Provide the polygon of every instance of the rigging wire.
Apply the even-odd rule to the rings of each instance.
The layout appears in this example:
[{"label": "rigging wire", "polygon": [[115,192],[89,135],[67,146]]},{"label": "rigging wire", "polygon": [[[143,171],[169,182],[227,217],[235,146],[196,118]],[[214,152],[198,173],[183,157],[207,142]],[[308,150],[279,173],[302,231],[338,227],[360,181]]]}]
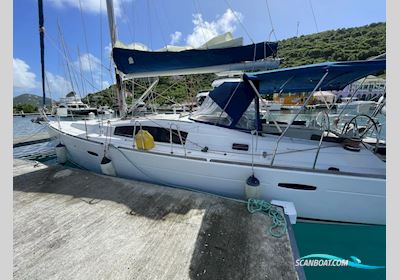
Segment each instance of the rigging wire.
[{"label": "rigging wire", "polygon": [[[165,18],[167,24],[168,30],[173,30],[172,25],[170,21],[169,17],[167,13],[167,8],[166,10],[165,3],[167,1],[158,1],[160,2],[162,6],[162,7],[161,11],[162,10],[164,14],[164,18]],[[133,0],[132,2],[134,2]]]},{"label": "rigging wire", "polygon": [[269,39],[268,39],[270,42],[270,38],[273,33],[275,40],[276,42],[277,40],[277,38],[275,30],[273,23],[272,18],[270,11],[269,4],[268,5],[268,0],[265,1],[266,5],[267,13],[269,21],[271,26],[271,30],[269,35]]},{"label": "rigging wire", "polygon": [[[158,97],[163,98],[163,99],[173,103],[175,104],[182,105],[176,102],[176,101],[165,96],[164,97],[164,93],[165,93],[179,82],[178,80],[176,81],[163,91],[160,93],[153,91],[157,96]],[[147,87],[140,84],[141,83],[134,82],[134,84],[146,90],[147,88]]]},{"label": "rigging wire", "polygon": [[[79,4],[80,14],[83,30],[84,37],[86,50],[86,51],[89,56],[89,50],[87,38],[86,32],[86,28],[84,20],[83,13],[82,9],[81,0],[79,0]],[[91,76],[91,80],[94,85],[93,71],[92,70],[91,60],[89,59],[88,59],[89,69]]]},{"label": "rigging wire", "polygon": [[312,13],[314,22],[316,29],[317,33],[319,32],[318,23],[317,25],[316,17],[314,11],[313,5],[312,4],[312,0],[308,0],[309,4],[311,8]]},{"label": "rigging wire", "polygon": [[[76,71],[78,70],[74,69],[74,65],[72,64],[70,64],[69,59],[62,51],[59,47],[57,47],[54,39],[50,37],[48,33],[46,37],[47,38],[49,38],[49,41],[58,52],[60,53],[62,57],[67,63],[63,63],[66,69],[66,65],[70,65],[72,71]],[[86,77],[84,77],[85,81],[95,90],[99,90],[96,86],[91,83]],[[66,72],[65,68],[64,71]]]},{"label": "rigging wire", "polygon": [[[102,15],[101,10],[102,12],[102,2],[104,1],[100,1],[100,12],[99,10],[100,17],[99,15],[100,21],[100,62],[102,66],[103,64],[103,29],[102,25],[103,25]],[[103,89],[103,69],[104,68],[100,67],[100,89]]]},{"label": "rigging wire", "polygon": [[235,11],[232,7],[230,3],[229,4],[229,0],[225,0],[225,2],[228,6],[232,12],[234,16],[241,26],[244,31],[247,35],[253,44],[255,44],[254,39],[253,41],[252,37],[249,32],[245,27],[243,23],[240,19]]},{"label": "rigging wire", "polygon": [[[67,59],[68,57],[66,53],[65,45],[61,30],[61,28],[59,22],[57,21],[59,35],[60,37],[60,42],[63,49],[64,54]],[[68,61],[67,60],[66,67],[70,81],[70,84],[73,92],[74,91],[75,93],[75,88],[73,82],[71,73]]]},{"label": "rigging wire", "polygon": [[151,1],[146,1],[147,6],[148,22],[148,31],[150,38],[150,49],[153,49],[153,44],[152,37],[153,39],[152,33],[151,16],[150,8],[150,4],[149,2]]},{"label": "rigging wire", "polygon": [[165,39],[164,34],[163,25],[161,25],[161,20],[160,22],[159,16],[157,10],[157,5],[154,6],[155,16],[160,30],[161,36],[161,38],[168,52],[167,41]]},{"label": "rigging wire", "polygon": [[[77,47],[77,51],[79,59],[78,58],[79,66],[79,67],[81,79],[82,92],[85,92],[84,81],[83,76],[82,65],[80,57],[80,50],[78,45]],[[89,98],[87,94],[87,102],[89,105]]]},{"label": "rigging wire", "polygon": [[[126,6],[129,5],[123,1],[122,2],[121,4],[123,7],[122,11],[123,15],[123,19],[128,23],[124,25],[127,26],[129,34],[132,40],[133,43],[134,41],[134,34],[133,34],[130,22],[130,18],[128,17],[127,12],[130,9]],[[131,1],[133,6],[135,1]],[[133,14],[133,18],[134,20],[134,16]],[[133,25],[134,27],[134,24]]]},{"label": "rigging wire", "polygon": [[[200,10],[198,4],[196,0],[193,0],[194,7],[197,13],[201,18],[202,14],[201,12],[200,14]],[[206,45],[206,49],[208,49],[208,46],[207,41],[208,41],[205,35],[204,28],[202,27],[200,27],[203,37],[204,43]]]}]

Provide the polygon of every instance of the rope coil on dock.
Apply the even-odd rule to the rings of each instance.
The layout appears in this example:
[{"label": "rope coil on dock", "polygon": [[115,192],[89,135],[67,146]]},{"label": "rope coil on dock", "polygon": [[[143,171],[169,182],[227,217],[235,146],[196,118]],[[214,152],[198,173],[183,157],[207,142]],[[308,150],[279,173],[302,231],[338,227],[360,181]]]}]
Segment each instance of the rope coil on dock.
[{"label": "rope coil on dock", "polygon": [[269,216],[272,220],[272,226],[268,230],[268,232],[271,236],[279,238],[286,234],[287,228],[286,221],[283,215],[277,208],[277,207],[266,201],[262,200],[254,199],[250,198],[247,202],[247,208],[250,213],[261,212],[264,214]]}]

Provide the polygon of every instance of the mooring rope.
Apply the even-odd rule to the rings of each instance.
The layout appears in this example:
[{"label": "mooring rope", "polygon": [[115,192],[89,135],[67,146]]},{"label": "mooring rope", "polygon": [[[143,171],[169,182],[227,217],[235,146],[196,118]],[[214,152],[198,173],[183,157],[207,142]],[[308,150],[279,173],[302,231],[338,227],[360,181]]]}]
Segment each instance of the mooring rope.
[{"label": "mooring rope", "polygon": [[253,213],[260,212],[270,217],[272,221],[272,226],[268,228],[268,232],[271,236],[279,238],[286,234],[287,230],[287,226],[286,221],[283,214],[279,211],[277,207],[268,202],[264,200],[252,199],[248,199],[247,204],[247,208],[249,212],[253,214]]}]

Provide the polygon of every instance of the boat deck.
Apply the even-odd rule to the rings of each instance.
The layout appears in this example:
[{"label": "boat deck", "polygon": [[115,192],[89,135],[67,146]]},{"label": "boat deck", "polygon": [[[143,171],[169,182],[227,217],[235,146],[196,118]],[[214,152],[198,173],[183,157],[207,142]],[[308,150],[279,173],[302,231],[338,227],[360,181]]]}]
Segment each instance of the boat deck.
[{"label": "boat deck", "polygon": [[267,231],[271,224],[270,218],[260,213],[250,214],[243,203],[210,195],[99,175],[87,171],[63,167],[59,165],[48,166],[30,161],[14,159],[14,193],[13,197],[14,211],[14,279],[304,279],[304,272],[293,266],[297,248],[289,226],[289,233],[280,238],[271,237]]}]

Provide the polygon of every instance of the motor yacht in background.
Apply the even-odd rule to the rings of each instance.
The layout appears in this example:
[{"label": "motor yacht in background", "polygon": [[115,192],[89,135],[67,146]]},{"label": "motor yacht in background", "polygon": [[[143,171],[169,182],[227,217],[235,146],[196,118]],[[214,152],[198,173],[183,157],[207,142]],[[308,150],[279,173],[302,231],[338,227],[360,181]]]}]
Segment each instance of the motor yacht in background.
[{"label": "motor yacht in background", "polygon": [[87,116],[91,113],[96,114],[98,113],[98,109],[89,107],[87,104],[83,103],[81,99],[77,96],[75,92],[71,92],[67,94],[65,98],[61,98],[58,106],[56,106],[53,110],[53,114],[60,117],[70,117]]}]

